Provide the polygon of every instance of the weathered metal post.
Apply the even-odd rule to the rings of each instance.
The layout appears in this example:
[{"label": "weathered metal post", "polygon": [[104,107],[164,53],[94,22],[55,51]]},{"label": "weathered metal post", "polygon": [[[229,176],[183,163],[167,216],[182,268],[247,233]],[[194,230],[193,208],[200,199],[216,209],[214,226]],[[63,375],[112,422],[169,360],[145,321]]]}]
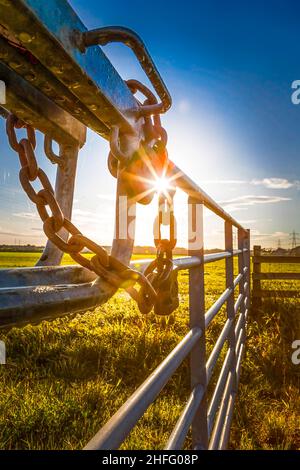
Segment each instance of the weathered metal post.
[{"label": "weathered metal post", "polygon": [[[62,161],[62,165],[58,165],[55,188],[55,196],[60,206],[65,217],[71,220],[72,214],[73,200],[75,184],[76,172],[79,147],[77,144],[71,145],[62,143],[59,147],[59,154]],[[52,266],[59,265],[63,256],[63,252],[49,240],[48,240],[43,253],[37,263],[36,266]],[[68,234],[66,230],[62,229],[59,234],[66,242],[68,238]]]},{"label": "weathered metal post", "polygon": [[[203,204],[190,197],[188,201],[189,205],[189,256],[197,256],[200,260],[200,265],[189,270],[189,298],[190,328],[196,327],[202,329],[202,335],[198,342],[192,351],[190,357],[191,379],[191,387],[193,391],[199,385],[206,391],[207,384],[206,363],[206,346],[205,323],[205,296],[204,273],[204,265],[203,226]],[[192,427],[192,447],[196,450],[208,449],[207,405],[206,393],[205,393],[193,420]]]},{"label": "weathered metal post", "polygon": [[261,281],[259,277],[261,273],[261,264],[260,260],[261,252],[261,246],[255,245],[253,248],[253,303],[254,307],[258,308],[261,307],[262,302],[261,299],[260,292],[261,294]]},{"label": "weathered metal post", "polygon": [[[246,240],[246,234],[244,230],[238,229],[238,249],[242,251],[240,252],[238,256],[238,265],[239,271],[240,273],[244,273],[244,269],[247,265],[247,260],[246,262],[247,255],[248,254],[244,251],[246,246],[245,244]],[[244,315],[245,313],[245,300],[246,294],[244,285],[245,283],[245,278],[244,275],[239,285],[239,294],[243,296],[243,300],[240,307],[241,314]]]},{"label": "weathered metal post", "polygon": [[248,286],[246,294],[248,299],[246,307],[247,309],[250,307],[251,301],[251,262],[250,243],[250,229],[248,229],[247,232],[247,236],[245,240],[245,248],[248,250],[246,254],[246,258],[247,276],[247,280]]},{"label": "weathered metal post", "polygon": [[[232,376],[232,392],[236,393],[237,386],[236,375],[236,354],[235,350],[236,346],[235,323],[234,321],[235,317],[234,292],[234,271],[233,256],[225,259],[226,275],[226,288],[231,289],[231,293],[227,301],[227,319],[232,322],[232,323],[228,337],[228,345],[232,356],[230,369]],[[231,253],[233,252],[233,234],[232,225],[229,221],[225,221],[225,250]],[[243,272],[240,268],[240,254],[239,256],[239,272]],[[240,286],[244,282],[244,278],[241,279]]]}]

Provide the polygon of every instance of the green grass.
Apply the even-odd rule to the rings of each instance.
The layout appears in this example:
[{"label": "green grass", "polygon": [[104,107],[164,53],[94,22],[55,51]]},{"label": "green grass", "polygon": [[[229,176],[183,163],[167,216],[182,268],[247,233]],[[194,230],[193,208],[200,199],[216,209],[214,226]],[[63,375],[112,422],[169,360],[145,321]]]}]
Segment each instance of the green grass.
[{"label": "green grass", "polygon": [[[24,267],[33,266],[40,257],[42,253],[37,253],[17,252],[13,253],[9,252],[0,252],[0,267],[3,268]],[[65,265],[73,264],[74,263],[69,254],[65,254],[62,261],[62,264]],[[87,258],[92,255],[86,254]]]},{"label": "green grass", "polygon": [[[138,311],[135,305],[124,292],[117,293],[107,304],[81,315],[69,316],[56,320],[1,333],[1,338],[6,342],[8,365],[1,366],[0,405],[0,449],[78,449],[84,446],[88,441],[180,340],[188,330],[188,275],[184,271],[180,275],[180,309],[167,321],[150,315],[143,317]],[[243,363],[240,386],[232,428],[230,447],[244,449],[300,449],[299,412],[299,394],[300,366],[293,366],[290,359],[292,339],[300,339],[299,316],[294,299],[283,303],[269,302],[259,311],[252,311],[249,323],[247,352]],[[185,361],[124,443],[123,449],[155,449],[163,447],[182,409],[189,393],[188,363]],[[224,261],[206,265],[206,307],[210,306],[224,289]],[[25,266],[32,265],[39,255],[27,253],[0,253],[0,263],[1,267]],[[224,322],[224,308],[209,329],[206,337],[209,354]],[[64,264],[70,264],[70,258],[64,257]],[[213,378],[214,384],[220,364]]]}]

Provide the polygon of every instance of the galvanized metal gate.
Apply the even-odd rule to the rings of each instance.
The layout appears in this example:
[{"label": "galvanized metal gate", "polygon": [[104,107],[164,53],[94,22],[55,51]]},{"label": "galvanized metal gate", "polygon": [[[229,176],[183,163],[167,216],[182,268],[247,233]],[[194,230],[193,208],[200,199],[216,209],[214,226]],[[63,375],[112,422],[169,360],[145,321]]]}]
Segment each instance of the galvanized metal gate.
[{"label": "galvanized metal gate", "polygon": [[[37,0],[0,0],[0,78],[7,84],[6,103],[1,112],[8,121],[8,133],[11,145],[19,154],[22,170],[21,183],[28,195],[36,204],[45,226],[49,227],[49,222],[60,222],[52,235],[36,268],[0,270],[0,326],[12,326],[85,310],[106,302],[115,292],[123,275],[130,275],[131,284],[139,282],[144,290],[158,273],[147,277],[135,270],[134,261],[130,264],[135,235],[122,239],[117,234],[113,242],[111,255],[106,255],[101,248],[85,237],[70,223],[78,152],[85,142],[87,126],[111,142],[110,169],[118,178],[115,227],[119,224],[119,196],[129,194],[120,169],[128,160],[128,156],[140,151],[141,141],[144,153],[154,157],[165,153],[165,135],[158,116],[170,107],[171,98],[145,46],[136,34],[124,28],[103,28],[89,32],[65,0],[48,0],[46,4]],[[189,270],[190,332],[87,445],[86,449],[117,449],[146,410],[184,359],[190,356],[191,394],[167,444],[165,449],[180,449],[191,426],[194,449],[224,449],[227,445],[245,344],[247,320],[250,302],[250,233],[237,222],[175,165],[168,161],[168,177],[172,179],[174,186],[188,195],[189,211],[189,256],[172,260],[171,237],[163,254],[172,268],[169,276],[180,270]],[[124,82],[98,45],[109,41],[124,41],[133,50],[151,81],[160,99],[160,104],[151,92],[136,81]],[[203,248],[203,210],[205,206],[224,221],[225,252],[206,255]],[[214,304],[205,311],[204,265],[223,259],[226,264],[226,289]],[[45,155],[58,165],[55,192],[47,182],[46,175],[38,168],[34,153],[35,142],[33,127],[45,133]],[[206,332],[223,305],[226,305],[227,318],[222,331],[209,357],[206,357]],[[227,342],[228,348],[215,389],[208,403],[207,388],[223,347]],[[82,266],[59,267],[63,251],[68,251]],[[95,253],[94,262],[87,263],[79,253],[84,245]],[[15,131],[22,121],[27,128],[28,138],[18,142]],[[37,178],[42,182],[43,190],[38,193],[33,192],[29,182]],[[138,88],[147,98],[143,106],[133,96]],[[233,227],[238,230],[238,250],[233,249]],[[60,154],[56,156],[52,149],[51,140],[59,142]],[[233,259],[238,256],[238,275],[234,278]],[[140,269],[145,270],[151,261],[144,261]],[[129,204],[134,209],[137,199],[132,197]],[[114,158],[117,154],[119,161],[114,169]],[[52,218],[46,212],[46,206],[52,210]],[[46,197],[41,208],[41,196]],[[151,138],[144,137],[147,132],[151,134]],[[235,301],[235,292],[238,288],[238,295]]]}]

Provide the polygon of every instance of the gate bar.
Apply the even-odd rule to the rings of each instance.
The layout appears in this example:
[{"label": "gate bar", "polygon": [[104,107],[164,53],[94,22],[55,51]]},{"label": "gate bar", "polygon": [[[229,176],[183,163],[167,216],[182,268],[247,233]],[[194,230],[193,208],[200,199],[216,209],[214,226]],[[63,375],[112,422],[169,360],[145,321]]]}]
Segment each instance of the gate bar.
[{"label": "gate bar", "polygon": [[[74,101],[79,101],[84,104],[93,115],[110,129],[113,124],[118,124],[125,128],[134,132],[138,105],[130,90],[102,51],[99,46],[89,47],[84,54],[77,48],[75,31],[86,32],[87,29],[66,0],[47,0],[47,9],[45,3],[38,0],[21,0],[7,1],[1,0],[1,23],[14,39],[32,53],[47,70],[49,74],[71,91],[75,98]],[[83,113],[79,113],[78,118],[88,127],[99,132]],[[45,89],[44,93],[50,97],[54,94],[61,94],[54,89]],[[60,105],[63,109],[65,105],[63,101]],[[109,138],[104,133],[104,137]]]},{"label": "gate bar", "polygon": [[190,196],[188,200],[189,206],[189,223],[188,225],[189,255],[196,256],[200,259],[200,266],[189,269],[189,304],[190,328],[200,328],[202,332],[202,336],[191,353],[190,358],[190,374],[191,390],[200,385],[204,392],[203,397],[195,414],[192,423],[192,448],[196,450],[206,449],[208,444],[207,421],[207,404],[206,393],[207,389],[206,358],[205,294],[204,271],[204,243],[203,214],[204,206],[193,199]]},{"label": "gate bar", "polygon": [[49,135],[57,142],[62,142],[66,144],[83,146],[86,138],[86,127],[56,104],[19,75],[4,64],[0,62],[0,79],[4,81],[6,86],[6,102],[3,107],[13,113],[19,118],[44,133]]},{"label": "gate bar", "polygon": [[[0,302],[1,306],[0,327],[16,326],[64,315],[70,313],[76,313],[91,308],[95,308],[106,301],[115,292],[108,284],[92,273],[78,266],[63,266],[59,267],[0,269]],[[175,269],[182,270],[198,266],[202,263],[198,257],[174,258]],[[224,303],[228,295],[228,290],[226,295],[222,294],[212,307],[205,313],[205,320],[206,328]],[[144,268],[152,260],[137,260],[129,264],[138,269]],[[36,307],[30,286],[36,286],[36,292],[39,298],[39,305],[44,304],[42,309]],[[210,254],[203,257],[204,264],[216,260],[214,254]],[[130,253],[130,245],[126,250],[124,244],[122,249],[124,257]],[[217,253],[219,259],[229,256],[225,253]],[[7,284],[5,278],[10,279]],[[83,299],[86,303],[86,309],[84,304]]]},{"label": "gate bar", "polygon": [[154,400],[184,359],[195,346],[202,334],[201,328],[194,327],[173,350],[167,357],[151,374],[145,381],[131,396],[112,417],[87,444],[84,450],[109,450],[118,448],[127,436],[136,423],[141,417],[149,406]]},{"label": "gate bar", "polygon": [[190,427],[191,426],[204,395],[204,390],[202,386],[198,385],[193,389],[184,409],[180,416],[172,433],[166,445],[165,450],[177,450],[182,448],[185,439]]}]

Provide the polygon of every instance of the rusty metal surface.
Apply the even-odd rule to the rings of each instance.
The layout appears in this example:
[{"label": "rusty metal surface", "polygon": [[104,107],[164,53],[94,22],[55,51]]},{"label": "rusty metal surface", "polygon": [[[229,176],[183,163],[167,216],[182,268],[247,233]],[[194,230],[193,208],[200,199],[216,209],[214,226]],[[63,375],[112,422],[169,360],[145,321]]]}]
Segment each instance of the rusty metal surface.
[{"label": "rusty metal surface", "polygon": [[[91,111],[65,86],[44,67],[39,61],[32,62],[25,54],[21,52],[4,38],[1,34],[1,24],[0,27],[0,61],[21,77],[23,77],[26,82],[46,96],[59,107],[63,107],[65,114],[68,113],[77,119],[80,115],[80,120],[84,125],[89,126],[92,124],[93,128],[97,133],[106,138],[109,134],[109,129],[91,113]],[[30,112],[28,109],[27,119],[23,117],[26,121],[31,119]],[[39,128],[38,123],[34,123],[34,127]],[[2,78],[6,81],[5,74]],[[1,11],[0,14],[1,19]]]},{"label": "rusty metal surface", "polygon": [[114,293],[114,288],[101,280],[97,280],[89,283],[79,284],[45,285],[31,286],[19,288],[4,288],[0,289],[0,302],[1,306],[0,327],[22,326],[22,324],[39,322],[46,319],[51,319],[68,314],[87,310],[106,302]]},{"label": "rusty metal surface", "polygon": [[171,107],[172,101],[170,94],[159,72],[156,67],[150,54],[141,38],[140,38],[136,32],[128,28],[117,26],[108,26],[84,32],[79,32],[77,37],[79,48],[84,52],[87,47],[98,45],[105,45],[111,42],[121,42],[132,49],[138,60],[161,100],[161,103],[150,105],[149,104],[147,109],[143,106],[143,116],[146,112],[152,114],[155,112],[164,113]]},{"label": "rusty metal surface", "polygon": [[4,80],[6,84],[6,101],[5,108],[41,131],[50,135],[58,142],[62,142],[72,145],[76,144],[83,145],[86,138],[86,127],[67,113],[21,77],[4,64],[0,62],[0,79]]},{"label": "rusty metal surface", "polygon": [[[2,26],[14,36],[43,66],[78,98],[96,118],[110,128],[112,124],[116,124],[125,129],[134,131],[138,105],[131,92],[103,52],[98,46],[91,47],[84,53],[79,51],[74,40],[74,30],[85,32],[86,28],[66,0],[47,0],[47,9],[45,3],[38,0],[16,0],[12,2],[5,0],[0,0],[1,10],[0,17]],[[93,122],[89,122],[87,117],[84,124],[93,129]],[[64,102],[60,104],[64,109]]]},{"label": "rusty metal surface", "polygon": [[[71,266],[43,266],[27,268],[0,269],[0,303],[1,307],[0,320],[0,326],[5,327],[14,325],[19,326],[31,322],[34,317],[36,322],[58,316],[61,309],[64,314],[78,312],[84,312],[89,308],[93,308],[107,301],[110,296],[114,294],[115,290],[109,288],[108,283],[102,283],[103,295],[95,298],[95,290],[91,282],[97,279],[96,274],[82,267],[74,265]],[[185,270],[200,266],[201,262],[198,256],[174,259],[174,270]],[[213,316],[217,314],[226,299],[222,297],[206,312],[205,321],[207,327]],[[123,244],[119,246],[117,242],[114,253],[123,257],[123,261],[127,260],[131,252],[131,247]],[[30,294],[30,286],[35,286],[35,293],[38,293],[39,304],[33,318],[29,315],[33,304],[33,298]],[[135,260],[130,263],[131,267],[143,271],[152,260]],[[213,260],[214,254],[204,256],[204,264]],[[81,298],[85,298],[86,304],[78,302]],[[108,289],[107,296],[104,295],[104,290]],[[48,303],[52,294],[54,298]],[[79,300],[77,300],[77,287]],[[6,312],[2,317],[2,311]],[[223,259],[226,254],[223,252]]]},{"label": "rusty metal surface", "polygon": [[[116,289],[123,287],[133,299],[137,300],[138,292],[135,286],[139,285],[141,289],[146,289],[147,294],[153,305],[157,297],[157,293],[149,280],[144,274],[133,269],[119,259],[108,253],[106,249],[82,234],[76,226],[65,216],[50,182],[46,174],[39,166],[35,155],[36,139],[35,130],[12,114],[7,117],[6,128],[9,144],[19,157],[20,165],[19,179],[22,187],[30,200],[35,204],[40,217],[43,222],[43,229],[48,239],[61,251],[70,254],[73,260],[94,272]],[[18,141],[15,128],[25,128],[27,137]],[[68,208],[71,208],[72,200],[72,192],[66,187],[68,198],[62,193],[64,203],[68,202]],[[83,249],[87,249],[94,255],[89,259],[83,255]],[[37,192],[33,185],[34,181],[39,183],[42,188]],[[133,242],[127,235],[126,241],[131,243],[127,245],[126,255]],[[120,187],[118,185],[117,200],[120,201]],[[122,174],[119,179],[124,190]],[[61,236],[63,228],[68,235]],[[61,256],[56,249],[53,255]],[[119,211],[115,212],[118,221]]]},{"label": "rusty metal surface", "polygon": [[31,286],[41,286],[46,285],[53,286],[63,284],[75,284],[91,282],[97,278],[97,276],[89,270],[80,266],[57,266],[55,267],[43,266],[37,267],[4,269],[0,269],[0,288],[13,288]]}]

